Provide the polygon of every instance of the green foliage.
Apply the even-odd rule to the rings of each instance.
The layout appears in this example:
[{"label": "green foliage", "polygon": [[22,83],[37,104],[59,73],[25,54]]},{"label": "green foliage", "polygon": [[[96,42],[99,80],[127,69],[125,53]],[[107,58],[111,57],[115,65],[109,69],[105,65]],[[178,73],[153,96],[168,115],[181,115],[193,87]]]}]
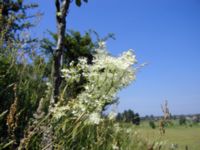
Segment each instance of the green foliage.
[{"label": "green foliage", "polygon": [[157,128],[156,127],[155,123],[153,122],[155,121],[150,120],[149,122],[149,126],[153,129]]},{"label": "green foliage", "polygon": [[89,1],[87,0],[75,0],[76,5],[79,7],[82,5],[82,1],[86,3]]},{"label": "green foliage", "polygon": [[[86,31],[85,35],[81,35],[80,32],[79,32],[71,30],[65,34],[64,41],[64,47],[63,54],[64,52],[63,59],[63,64],[68,66],[71,63],[69,62],[75,61],[73,62],[77,63],[79,58],[83,57],[87,58],[88,62],[89,63],[91,64],[94,52],[93,53],[93,49],[95,45],[92,41],[92,39],[89,33],[87,32]],[[42,41],[42,48],[43,48],[45,53],[52,57],[53,52],[56,46],[57,36],[57,34],[50,32],[49,32],[52,37],[54,41],[50,41],[49,39],[45,38]]]},{"label": "green foliage", "polygon": [[133,121],[134,124],[139,125],[140,123],[140,118],[139,113],[136,113]]},{"label": "green foliage", "polygon": [[107,121],[100,123],[102,124],[96,125],[88,125],[84,123],[85,116],[84,115],[74,121],[72,117],[68,117],[68,118],[69,119],[64,122],[57,122],[56,125],[54,124],[56,132],[56,136],[58,137],[54,144],[57,150],[58,149],[62,149],[63,147],[66,149],[79,149],[83,148],[88,149],[111,149],[113,141],[113,136],[114,131],[112,127],[113,126],[111,122]]},{"label": "green foliage", "polygon": [[132,123],[136,125],[139,125],[140,123],[140,117],[138,113],[134,113],[133,111],[129,109],[130,110],[125,110],[124,112],[120,113],[118,113],[116,118],[118,121],[122,121]]},{"label": "green foliage", "polygon": [[[70,30],[65,34],[64,41],[63,57],[62,62],[64,67],[69,67],[70,64],[73,60],[74,65],[76,65],[77,64],[79,59],[82,58],[86,58],[88,63],[88,64],[92,64],[92,61],[94,52],[93,50],[95,46],[89,33],[87,32],[83,35],[80,34],[80,32]],[[53,41],[48,40],[50,39],[44,38],[42,41],[42,48],[49,58],[48,67],[47,71],[50,74],[52,66],[52,61],[54,53],[54,50],[56,46],[57,36],[58,35],[51,32],[49,32],[51,36],[53,39]],[[68,88],[66,97],[73,98],[75,98],[79,92],[83,91],[83,86],[86,82],[85,78],[83,77],[78,81],[80,82],[75,82],[69,86],[71,86],[72,87]],[[62,87],[65,86],[66,82],[67,81],[62,80]]]},{"label": "green foliage", "polygon": [[185,125],[186,123],[186,118],[183,116],[182,115],[179,119],[179,125]]},{"label": "green foliage", "polygon": [[[55,149],[64,149],[68,150],[75,149],[87,149],[100,150],[104,149],[108,150],[127,149],[141,150],[150,148],[153,150],[161,149],[165,147],[165,145],[163,141],[147,139],[143,137],[143,135],[135,129],[131,127],[134,127],[130,124],[117,123],[113,120],[105,119],[99,124],[85,124],[84,122],[87,116],[83,114],[78,118],[73,118],[70,111],[63,117],[58,120],[54,118],[55,119],[46,119],[47,123],[53,123],[54,136],[53,141],[47,145],[39,145],[42,147],[36,147],[38,140],[36,137],[39,136],[45,132],[45,130],[49,130],[48,127],[43,128],[43,129],[32,137],[30,141],[33,141],[27,146],[30,148],[40,149],[44,148],[48,148],[52,146]],[[67,120],[63,119],[67,116]]]},{"label": "green foliage", "polygon": [[[10,113],[16,108],[16,112],[11,116],[11,118],[5,117],[2,121],[0,132],[2,137],[4,137],[4,141],[6,139],[10,139],[16,140],[16,143],[19,143],[20,138],[23,137],[24,130],[27,125],[29,120],[32,116],[35,111],[40,100],[44,95],[44,90],[46,87],[44,79],[44,73],[45,67],[44,58],[37,56],[33,57],[32,61],[35,62],[32,64],[28,63],[24,60],[28,57],[26,56],[20,57],[22,61],[18,61],[19,55],[16,53],[10,53],[4,49],[5,54],[6,53],[7,57],[5,57],[4,53],[0,53],[0,100],[1,98],[0,105],[0,113],[8,109]],[[10,137],[8,133],[8,126],[12,127],[14,137]],[[18,102],[15,107],[10,107],[14,104],[16,97]],[[16,94],[15,96],[14,85],[17,85]],[[13,50],[9,49],[10,52],[15,51],[14,47]],[[10,120],[13,116],[15,120]],[[16,126],[13,128],[13,124]],[[30,60],[30,56],[28,59]]]},{"label": "green foliage", "polygon": [[46,66],[43,56],[37,55],[35,48],[31,45],[33,44],[29,37],[20,36],[18,35],[22,35],[23,31],[33,26],[33,24],[27,20],[28,18],[26,11],[31,8],[37,7],[37,5],[31,4],[26,5],[21,1],[0,1],[0,64],[0,113],[8,111],[1,120],[0,135],[0,139],[1,147],[13,149],[18,145],[22,137],[30,119],[37,108],[38,104],[40,100],[44,95],[46,86],[45,83],[46,83],[44,73]]},{"label": "green foliage", "polygon": [[[9,42],[9,43],[13,41],[14,39],[15,41],[18,40],[23,41],[19,35],[19,32],[34,26],[34,24],[30,22],[32,18],[36,17],[36,15],[33,15],[31,16],[27,14],[27,10],[32,9],[38,7],[38,5],[33,3],[29,4],[23,4],[25,3],[21,0],[0,0],[0,25],[1,39],[3,36],[4,42],[3,40],[4,44]],[[30,38],[29,40],[31,41]]]}]

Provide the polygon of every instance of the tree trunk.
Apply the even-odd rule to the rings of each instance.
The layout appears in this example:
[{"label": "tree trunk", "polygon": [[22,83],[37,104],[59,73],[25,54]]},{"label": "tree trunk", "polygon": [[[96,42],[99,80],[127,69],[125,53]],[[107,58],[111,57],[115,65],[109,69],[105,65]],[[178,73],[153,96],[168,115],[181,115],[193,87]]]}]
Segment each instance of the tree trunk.
[{"label": "tree trunk", "polygon": [[[54,105],[54,104],[58,102],[59,98],[60,90],[60,86],[62,81],[61,74],[61,60],[63,56],[63,47],[64,39],[66,28],[66,18],[68,11],[70,3],[70,0],[55,0],[56,10],[57,31],[57,43],[56,48],[54,51],[53,56],[52,75],[52,90],[50,104],[49,109],[51,109]],[[43,137],[44,145],[50,146],[45,149],[49,150],[53,150],[54,149],[53,142],[53,135],[54,133],[52,125],[50,125],[50,127],[43,133]]]},{"label": "tree trunk", "polygon": [[60,69],[61,71],[61,61],[63,53],[63,47],[64,39],[66,28],[66,18],[70,4],[70,0],[55,0],[56,10],[57,29],[57,44],[56,48],[54,52],[53,60],[52,73],[52,77],[53,83],[51,101],[51,106],[57,102],[59,98],[59,91],[62,79],[61,78]]}]

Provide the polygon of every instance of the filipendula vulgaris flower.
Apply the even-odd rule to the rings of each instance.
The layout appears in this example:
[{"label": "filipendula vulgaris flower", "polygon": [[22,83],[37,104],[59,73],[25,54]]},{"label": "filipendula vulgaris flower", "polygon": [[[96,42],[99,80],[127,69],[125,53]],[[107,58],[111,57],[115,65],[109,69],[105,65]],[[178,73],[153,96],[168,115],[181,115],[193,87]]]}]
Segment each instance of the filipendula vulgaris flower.
[{"label": "filipendula vulgaris flower", "polygon": [[[112,102],[116,97],[117,92],[123,88],[129,85],[135,78],[135,74],[136,70],[133,66],[136,62],[135,56],[132,50],[128,50],[127,52],[123,52],[121,56],[117,57],[110,56],[106,48],[105,42],[100,42],[98,47],[95,49],[95,53],[92,64],[87,64],[87,60],[84,58],[80,58],[78,64],[74,66],[74,62],[70,63],[69,67],[62,69],[62,75],[65,79],[67,84],[73,84],[75,80],[78,82],[82,76],[88,81],[83,85],[84,91],[77,95],[76,99],[73,101],[73,105],[67,104],[74,116],[78,117],[84,113],[87,118],[86,122],[97,124],[100,122],[100,115],[105,105]],[[60,118],[63,113],[59,112],[58,118]],[[63,112],[63,107],[59,106],[57,106],[59,110],[59,107]]]}]

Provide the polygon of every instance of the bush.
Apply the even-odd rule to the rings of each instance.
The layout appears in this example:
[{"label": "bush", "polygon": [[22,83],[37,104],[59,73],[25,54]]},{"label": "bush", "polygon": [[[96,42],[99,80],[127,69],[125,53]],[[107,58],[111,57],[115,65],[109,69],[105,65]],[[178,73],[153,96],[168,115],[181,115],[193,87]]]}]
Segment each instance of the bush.
[{"label": "bush", "polygon": [[153,122],[155,121],[149,121],[149,126],[153,129],[157,128],[156,127],[155,123]]},{"label": "bush", "polygon": [[186,118],[183,116],[181,116],[179,120],[179,125],[185,125],[186,123]]}]

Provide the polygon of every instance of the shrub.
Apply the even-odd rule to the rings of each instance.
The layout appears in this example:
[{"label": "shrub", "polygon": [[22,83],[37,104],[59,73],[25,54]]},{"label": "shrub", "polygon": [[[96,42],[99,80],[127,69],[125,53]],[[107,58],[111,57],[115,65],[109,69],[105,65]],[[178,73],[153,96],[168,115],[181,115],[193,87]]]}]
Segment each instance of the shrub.
[{"label": "shrub", "polygon": [[149,120],[149,126],[153,129],[157,128],[156,127],[155,123],[153,123],[155,122],[151,120],[150,122]]},{"label": "shrub", "polygon": [[185,125],[186,123],[186,118],[183,116],[181,116],[179,120],[179,125]]}]

